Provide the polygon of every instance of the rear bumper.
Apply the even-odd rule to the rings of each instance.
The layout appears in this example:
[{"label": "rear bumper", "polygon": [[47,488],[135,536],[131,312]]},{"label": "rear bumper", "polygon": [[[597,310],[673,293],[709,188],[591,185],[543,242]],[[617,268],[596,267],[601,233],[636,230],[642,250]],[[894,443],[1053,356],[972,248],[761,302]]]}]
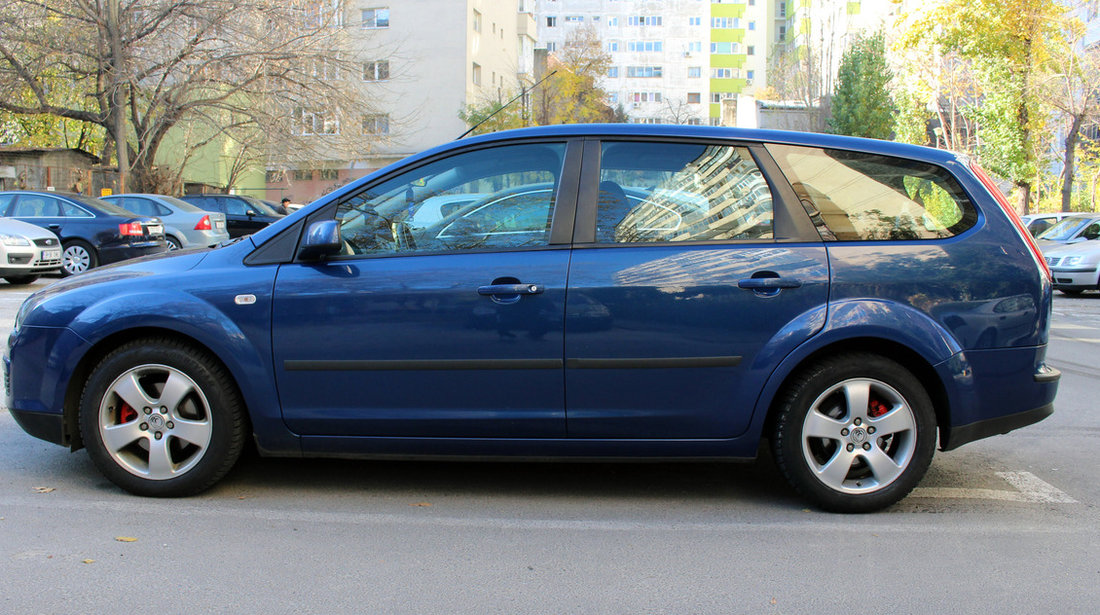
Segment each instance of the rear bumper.
[{"label": "rear bumper", "polygon": [[12,409],[10,413],[17,423],[25,432],[34,437],[45,441],[61,445],[67,444],[67,439],[64,432],[64,416],[59,414],[20,411]]},{"label": "rear bumper", "polygon": [[962,426],[955,426],[950,429],[948,438],[941,443],[941,450],[948,451],[973,441],[1000,434],[1005,434],[1015,429],[1036,423],[1053,414],[1054,409],[1052,403],[1036,409],[977,422]]}]

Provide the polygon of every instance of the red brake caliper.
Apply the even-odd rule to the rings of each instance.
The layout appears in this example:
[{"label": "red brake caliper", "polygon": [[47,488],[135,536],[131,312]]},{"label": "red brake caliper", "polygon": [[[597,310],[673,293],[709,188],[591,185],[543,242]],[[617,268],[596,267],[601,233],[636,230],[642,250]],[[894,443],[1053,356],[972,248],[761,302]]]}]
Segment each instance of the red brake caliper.
[{"label": "red brake caliper", "polygon": [[120,408],[119,419],[120,424],[129,422],[137,418],[138,414],[135,409],[134,409],[124,402],[123,402]]},{"label": "red brake caliper", "polygon": [[872,418],[877,418],[882,416],[888,412],[889,408],[880,401],[874,399],[870,401],[868,411],[868,416]]}]

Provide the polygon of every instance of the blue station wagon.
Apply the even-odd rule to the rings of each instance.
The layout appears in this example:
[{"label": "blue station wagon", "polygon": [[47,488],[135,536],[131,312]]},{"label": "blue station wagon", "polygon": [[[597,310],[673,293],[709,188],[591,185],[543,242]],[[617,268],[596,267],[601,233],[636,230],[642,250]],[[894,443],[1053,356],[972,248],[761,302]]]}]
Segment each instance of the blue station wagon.
[{"label": "blue station wagon", "polygon": [[[85,448],[100,471],[125,490],[148,496],[182,496],[208,489],[231,469],[249,437],[264,456],[752,459],[765,439],[792,488],[823,509],[850,512],[877,510],[900,500],[920,482],[935,453],[1036,422],[1051,414],[1060,372],[1044,364],[1052,302],[1051,277],[1034,243],[988,176],[962,156],[916,146],[825,135],[696,127],[587,125],[523,129],[456,141],[401,161],[330,194],[253,235],[214,249],[143,259],[63,281],[32,295],[21,308],[5,354],[7,406],[28,434],[75,449]],[[992,317],[1007,307],[1012,321]]]}]

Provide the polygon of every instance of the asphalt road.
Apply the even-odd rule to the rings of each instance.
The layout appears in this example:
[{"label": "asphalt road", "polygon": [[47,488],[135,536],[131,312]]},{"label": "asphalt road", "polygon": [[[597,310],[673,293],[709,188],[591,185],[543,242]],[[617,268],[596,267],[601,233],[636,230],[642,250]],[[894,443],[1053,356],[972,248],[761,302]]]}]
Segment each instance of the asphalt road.
[{"label": "asphalt road", "polygon": [[[123,493],[97,474],[84,451],[75,454],[23,434],[5,408],[0,410],[0,613],[736,613],[1094,613],[1100,610],[1100,460],[1096,455],[1100,441],[1100,293],[1057,298],[1049,358],[1064,373],[1054,416],[1039,424],[936,456],[929,474],[913,495],[882,514],[847,516],[811,511],[791,493],[767,457],[752,464],[583,464],[383,462],[246,458],[228,478],[203,496],[179,500],[142,499]],[[0,284],[0,330],[9,331],[16,309],[29,290]]]}]

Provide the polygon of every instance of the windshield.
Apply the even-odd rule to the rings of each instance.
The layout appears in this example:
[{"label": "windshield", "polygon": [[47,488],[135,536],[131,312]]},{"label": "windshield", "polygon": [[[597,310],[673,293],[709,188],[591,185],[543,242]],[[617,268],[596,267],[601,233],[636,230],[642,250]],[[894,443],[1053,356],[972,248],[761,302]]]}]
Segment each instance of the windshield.
[{"label": "windshield", "polygon": [[273,217],[282,217],[282,215],[271,208],[262,201],[254,197],[246,195],[236,195],[240,198],[244,200],[258,213]]},{"label": "windshield", "polygon": [[1073,238],[1079,230],[1088,224],[1097,220],[1099,218],[1079,217],[1067,217],[1058,222],[1045,231],[1038,235],[1038,238],[1053,241],[1066,241]]}]

